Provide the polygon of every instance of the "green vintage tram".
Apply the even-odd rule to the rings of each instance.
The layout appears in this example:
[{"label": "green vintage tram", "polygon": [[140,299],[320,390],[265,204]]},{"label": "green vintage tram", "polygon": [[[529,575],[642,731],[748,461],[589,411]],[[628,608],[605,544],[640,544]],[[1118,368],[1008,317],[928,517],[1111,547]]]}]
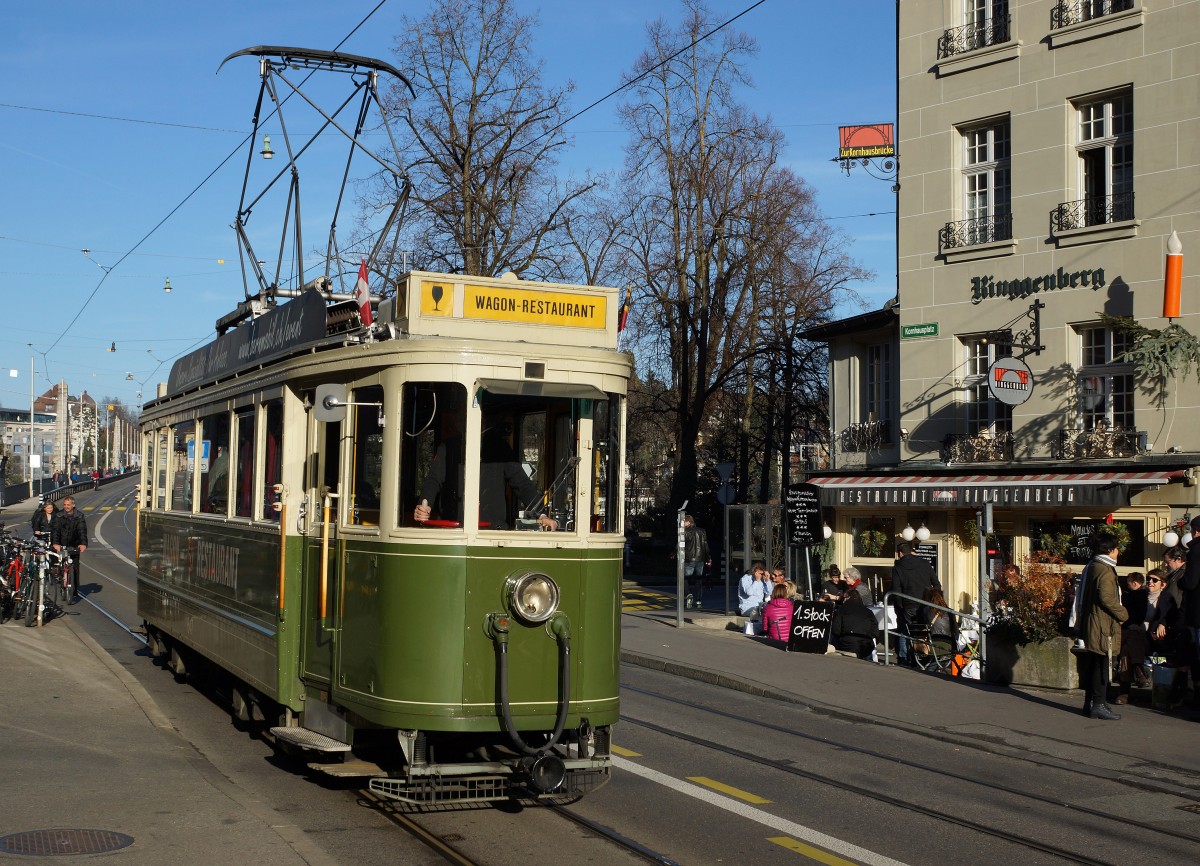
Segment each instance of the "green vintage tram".
[{"label": "green vintage tram", "polygon": [[617,347],[618,295],[611,289],[410,272],[365,328],[357,305],[313,288],[247,319],[173,365],[166,388],[144,408],[137,600],[151,647],[177,674],[208,661],[229,675],[238,716],[267,718],[279,743],[310,753],[315,765],[335,775],[368,775],[373,791],[420,804],[507,798],[515,787],[546,797],[577,796],[608,780],[610,731],[617,720],[624,410],[630,362]]}]

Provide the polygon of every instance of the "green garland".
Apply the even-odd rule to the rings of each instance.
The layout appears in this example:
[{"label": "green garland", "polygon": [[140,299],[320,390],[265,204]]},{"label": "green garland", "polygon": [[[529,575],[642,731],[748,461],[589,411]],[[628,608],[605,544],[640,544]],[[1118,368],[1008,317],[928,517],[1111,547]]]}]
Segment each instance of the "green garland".
[{"label": "green garland", "polygon": [[1191,372],[1200,382],[1200,344],[1195,336],[1178,324],[1172,323],[1162,330],[1147,328],[1130,317],[1116,316],[1100,313],[1101,322],[1107,327],[1125,334],[1130,338],[1131,347],[1114,360],[1131,363],[1143,377],[1166,383],[1176,376],[1184,381]]},{"label": "green garland", "polygon": [[867,528],[858,532],[857,539],[862,555],[870,557],[876,557],[882,554],[887,543],[887,536],[882,530]]}]

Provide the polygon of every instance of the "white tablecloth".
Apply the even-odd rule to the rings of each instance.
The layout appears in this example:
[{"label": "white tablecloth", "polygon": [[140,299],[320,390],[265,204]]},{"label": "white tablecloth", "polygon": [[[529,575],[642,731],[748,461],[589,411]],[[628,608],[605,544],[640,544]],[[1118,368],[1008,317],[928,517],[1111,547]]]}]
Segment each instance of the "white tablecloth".
[{"label": "white tablecloth", "polygon": [[892,630],[897,629],[897,616],[894,608],[890,606],[886,607],[882,605],[871,605],[867,607],[873,612],[876,619],[878,627],[882,630],[884,627],[884,620],[885,612],[887,617],[887,627]]}]

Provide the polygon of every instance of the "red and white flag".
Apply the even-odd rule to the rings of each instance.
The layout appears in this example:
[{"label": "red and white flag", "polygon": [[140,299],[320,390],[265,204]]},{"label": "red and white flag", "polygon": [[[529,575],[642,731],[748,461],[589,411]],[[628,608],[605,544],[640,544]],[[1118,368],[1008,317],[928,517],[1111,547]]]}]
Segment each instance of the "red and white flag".
[{"label": "red and white flag", "polygon": [[361,264],[356,285],[355,296],[359,309],[361,322],[366,327],[371,327],[373,320],[368,283],[368,270],[364,259]]}]

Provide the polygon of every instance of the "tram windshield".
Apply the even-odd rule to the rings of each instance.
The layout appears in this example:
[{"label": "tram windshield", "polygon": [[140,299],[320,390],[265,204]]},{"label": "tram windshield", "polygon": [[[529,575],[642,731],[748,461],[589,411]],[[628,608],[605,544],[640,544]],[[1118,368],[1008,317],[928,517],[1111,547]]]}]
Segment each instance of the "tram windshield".
[{"label": "tram windshield", "polygon": [[[574,531],[579,517],[576,513],[580,438],[584,425],[591,426],[590,511],[584,523],[592,531],[615,531],[617,513],[610,456],[616,453],[616,397],[595,391],[596,398],[544,393],[508,393],[521,390],[477,387],[468,410],[466,388],[453,383],[411,383],[406,385],[402,403],[404,419],[401,461],[400,525],[421,525],[431,529],[460,527],[467,507],[476,512],[480,530],[538,530],[548,516],[559,531]],[[466,429],[470,411],[479,411],[478,480],[474,489],[467,491],[464,464],[476,459],[466,452]]]}]

